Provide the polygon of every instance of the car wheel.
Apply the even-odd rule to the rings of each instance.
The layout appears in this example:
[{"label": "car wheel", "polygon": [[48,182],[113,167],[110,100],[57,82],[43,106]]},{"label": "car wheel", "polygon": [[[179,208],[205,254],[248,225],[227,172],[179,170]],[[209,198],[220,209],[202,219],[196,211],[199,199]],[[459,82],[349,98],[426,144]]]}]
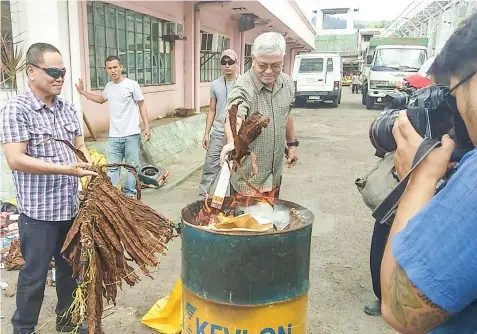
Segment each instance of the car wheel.
[{"label": "car wheel", "polygon": [[295,101],[295,104],[297,108],[301,108],[305,107],[306,101],[306,99],[297,97]]},{"label": "car wheel", "polygon": [[335,108],[337,108],[339,104],[339,97],[335,97],[337,98],[334,98],[332,102],[332,106]]},{"label": "car wheel", "polygon": [[366,108],[369,110],[374,108],[375,101],[374,98],[367,96],[366,97]]}]

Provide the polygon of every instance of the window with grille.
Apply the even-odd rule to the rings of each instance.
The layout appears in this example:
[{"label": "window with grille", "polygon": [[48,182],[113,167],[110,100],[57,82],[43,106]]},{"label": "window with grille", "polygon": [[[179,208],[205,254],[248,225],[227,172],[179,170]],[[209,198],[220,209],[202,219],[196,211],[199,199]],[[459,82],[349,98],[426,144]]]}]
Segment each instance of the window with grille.
[{"label": "window with grille", "polygon": [[252,54],[251,49],[252,51],[252,45],[250,44],[245,44],[244,63],[244,72],[248,71],[251,67],[252,65]]},{"label": "window with grille", "polygon": [[129,78],[137,81],[141,85],[161,85],[173,83],[172,75],[173,43],[169,41],[165,41],[162,37],[170,31],[172,23],[128,10],[113,5],[88,1],[87,8],[88,34],[91,87],[99,89],[103,88],[109,80],[105,68],[105,61],[107,57],[113,55],[119,57],[124,68],[124,74]]},{"label": "window with grille", "polygon": [[[223,37],[218,39],[221,45],[218,47],[219,51],[217,52],[210,52],[202,51],[200,54],[200,82],[210,82],[216,79],[222,75],[222,70],[220,62],[220,56],[222,51],[226,49],[230,48],[230,39],[226,37]],[[202,45],[206,44],[212,48],[212,41],[209,36],[213,35],[202,32]],[[208,40],[204,41],[205,37]]]}]

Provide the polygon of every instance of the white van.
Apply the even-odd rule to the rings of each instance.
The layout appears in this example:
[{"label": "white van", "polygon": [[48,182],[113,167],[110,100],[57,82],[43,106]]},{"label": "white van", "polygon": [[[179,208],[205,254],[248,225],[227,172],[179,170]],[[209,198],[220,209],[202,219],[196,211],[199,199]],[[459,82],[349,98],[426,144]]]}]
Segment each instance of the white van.
[{"label": "white van", "polygon": [[338,107],[341,101],[343,66],[342,58],[339,54],[333,53],[312,53],[308,54],[301,54],[296,56],[292,76],[295,83],[296,92],[295,95],[295,104],[298,108],[304,106],[307,102],[324,101],[332,101],[334,107]]}]

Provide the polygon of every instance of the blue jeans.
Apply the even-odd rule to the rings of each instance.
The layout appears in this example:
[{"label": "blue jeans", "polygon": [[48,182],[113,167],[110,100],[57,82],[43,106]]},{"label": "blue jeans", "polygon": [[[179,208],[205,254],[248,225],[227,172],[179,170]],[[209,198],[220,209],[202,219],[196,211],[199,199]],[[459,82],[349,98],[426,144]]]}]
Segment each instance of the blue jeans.
[{"label": "blue jeans", "polygon": [[[107,155],[108,163],[121,163],[123,162],[132,166],[138,171],[140,162],[139,154],[140,150],[140,134],[123,137],[115,137],[109,138],[108,145],[108,153]],[[124,188],[124,193],[129,196],[136,196],[136,178],[128,171]],[[108,174],[114,187],[118,187],[121,172],[121,168],[117,167],[112,167],[108,169]]]}]

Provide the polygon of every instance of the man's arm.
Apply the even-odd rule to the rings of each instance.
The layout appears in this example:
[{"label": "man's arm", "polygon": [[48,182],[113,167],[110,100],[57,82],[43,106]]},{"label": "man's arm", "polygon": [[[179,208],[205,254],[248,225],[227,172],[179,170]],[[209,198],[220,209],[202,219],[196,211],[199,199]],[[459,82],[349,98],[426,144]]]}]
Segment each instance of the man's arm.
[{"label": "man's arm", "polygon": [[[237,115],[236,126],[237,134],[240,129],[242,125],[243,121],[247,116],[250,108],[249,103],[250,99],[246,91],[236,82],[232,88],[229,94],[227,104],[228,108],[234,104],[238,104],[238,110]],[[224,130],[227,142],[227,144],[223,147],[220,160],[222,165],[225,161],[225,157],[228,153],[234,149],[234,140],[229,118],[229,113],[227,113],[224,126]]]},{"label": "man's arm", "polygon": [[[210,137],[210,133],[216,114],[216,107],[217,101],[215,97],[211,97],[210,100],[209,110],[206,119],[206,126],[202,143],[204,149],[207,150],[209,149]],[[211,94],[213,94],[212,91],[213,91],[213,87],[211,87]]]},{"label": "man's arm", "polygon": [[209,138],[210,133],[216,114],[216,108],[217,100],[214,98],[210,98],[210,102],[209,109],[206,120],[205,137]]},{"label": "man's arm", "polygon": [[423,209],[426,204],[434,197],[437,181],[418,176],[416,177],[411,177],[405,192],[402,197],[390,233],[382,261],[381,272],[382,314],[386,321],[395,329],[401,333],[427,333],[447,320],[450,314],[442,309],[428,298],[418,289],[414,285],[408,278],[406,273],[397,262],[392,251],[392,240],[395,235],[406,227],[410,219]]},{"label": "man's arm", "polygon": [[293,120],[292,115],[293,114],[289,113],[287,123],[286,134],[286,138],[287,142],[293,142],[296,140],[295,137],[294,121]]},{"label": "man's arm", "polygon": [[[227,143],[233,143],[234,140],[229,119],[229,115],[227,115],[224,126],[224,129],[226,137]],[[240,129],[242,125],[243,121],[243,119],[237,116],[237,123],[236,128],[237,134]]]},{"label": "man's arm", "polygon": [[96,175],[96,173],[82,169],[81,167],[87,167],[87,163],[77,163],[68,165],[54,164],[27,155],[28,142],[30,138],[27,119],[25,115],[28,111],[23,108],[23,106],[13,102],[7,102],[5,106],[0,112],[1,118],[2,131],[1,136],[5,155],[9,168],[15,171],[20,171],[31,174],[61,174],[75,176]]},{"label": "man's arm", "polygon": [[[291,112],[290,111],[287,122],[286,135],[286,139],[288,143],[293,142],[295,142],[295,133],[294,124]],[[297,150],[297,146],[289,146],[288,148],[287,159],[287,163],[289,168],[295,166],[298,160]]]},{"label": "man's arm", "polygon": [[75,85],[79,93],[84,96],[89,100],[97,103],[102,104],[106,102],[106,100],[103,95],[99,94],[93,94],[95,93],[87,92],[84,88],[84,84],[82,79],[79,79],[79,83]]},{"label": "man's arm", "polygon": [[92,160],[86,145],[85,143],[84,136],[82,135],[75,137],[75,148],[79,150],[84,154],[86,158],[88,163],[92,163]]},{"label": "man's arm", "polygon": [[138,82],[134,81],[133,86],[133,98],[136,103],[138,103],[139,108],[139,112],[141,116],[142,120],[144,124],[144,134],[146,141],[150,141],[150,129],[147,109],[146,107],[145,100]]},{"label": "man's arm", "polygon": [[138,103],[141,117],[146,129],[148,129],[150,128],[149,124],[147,108],[145,102],[145,100],[143,100]]},{"label": "man's arm", "polygon": [[[447,235],[454,224],[453,220],[460,221],[459,230],[453,227],[455,236],[450,242],[456,242],[458,233],[470,233],[466,229],[466,222],[457,211],[467,208],[463,201],[453,198],[461,196],[462,188],[453,184],[460,182],[453,179],[438,195],[434,197],[438,181],[444,176],[450,157],[455,145],[447,135],[442,140],[442,146],[434,150],[413,172],[399,204],[386,246],[381,266],[382,315],[393,328],[402,333],[427,333],[442,324],[452,315],[452,311],[457,311],[465,307],[464,298],[458,294],[468,295],[471,290],[464,282],[455,283],[459,276],[458,269],[462,270],[462,264],[457,261],[452,265],[446,264],[445,256],[452,256],[451,251],[458,252],[460,245],[454,244],[442,254],[442,235]],[[393,132],[397,145],[395,156],[395,165],[399,175],[405,175],[409,172],[411,163],[422,140],[410,123],[405,112],[402,112],[394,125]],[[475,195],[469,194],[472,204],[468,209],[472,212],[475,206]],[[470,269],[472,261],[467,261]],[[449,274],[449,268],[455,273]],[[457,187],[455,192],[452,187]],[[454,209],[453,214],[450,208]]]},{"label": "man's arm", "polygon": [[27,148],[27,141],[23,142],[19,142],[5,143],[3,146],[8,165],[12,170],[19,171],[30,174],[40,174],[44,175],[53,174],[60,174],[80,177],[98,175],[94,172],[82,169],[82,168],[89,166],[85,163],[79,162],[75,164],[67,165],[55,164],[31,157],[26,154]]},{"label": "man's arm", "polygon": [[145,100],[143,100],[138,103],[139,107],[139,111],[145,128],[144,131],[144,135],[146,136],[146,140],[149,140],[150,134],[150,127],[148,118],[148,114],[145,102]]}]

